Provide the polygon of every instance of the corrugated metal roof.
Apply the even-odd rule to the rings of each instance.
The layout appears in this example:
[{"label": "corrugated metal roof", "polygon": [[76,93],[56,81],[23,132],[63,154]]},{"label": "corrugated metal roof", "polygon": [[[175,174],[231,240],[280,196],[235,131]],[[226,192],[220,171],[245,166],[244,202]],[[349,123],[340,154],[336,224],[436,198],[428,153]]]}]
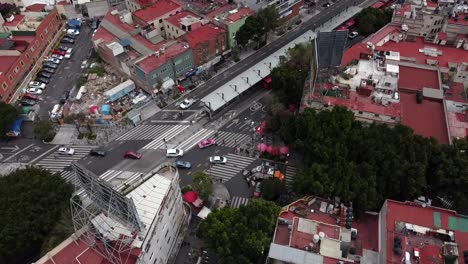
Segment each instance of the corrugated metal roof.
[{"label": "corrugated metal roof", "polygon": [[306,251],[286,246],[271,243],[268,257],[274,259],[289,263],[302,264],[323,264],[323,256]]}]

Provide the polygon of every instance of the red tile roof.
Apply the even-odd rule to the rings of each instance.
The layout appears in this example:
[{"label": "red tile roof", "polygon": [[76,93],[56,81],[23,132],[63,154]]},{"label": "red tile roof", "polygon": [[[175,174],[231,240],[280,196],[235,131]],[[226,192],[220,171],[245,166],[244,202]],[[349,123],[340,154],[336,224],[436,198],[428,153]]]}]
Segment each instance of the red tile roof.
[{"label": "red tile roof", "polygon": [[432,70],[428,70],[411,67],[399,66],[399,74],[398,87],[401,89],[405,89],[417,91],[422,91],[423,87],[436,89],[440,89],[439,85],[438,76],[437,72]]},{"label": "red tile roof", "polygon": [[[418,204],[407,202],[404,203],[391,200],[387,200],[384,206],[386,206],[386,231],[382,239],[386,239],[387,264],[392,263],[402,263],[402,257],[393,254],[393,241],[394,237],[399,235],[402,239],[406,237],[396,232],[396,223],[401,222],[434,229],[441,229],[453,231],[455,235],[455,241],[458,245],[459,258],[458,262],[463,264],[463,251],[468,250],[468,231],[466,224],[468,220],[466,216],[459,215],[457,212],[445,209],[433,207],[427,207],[425,208]],[[441,263],[445,263],[441,258],[440,249],[437,245],[437,239],[426,236],[425,242],[423,236],[416,237],[412,236],[410,239],[412,243],[408,245],[403,240],[402,245],[405,253],[405,248],[410,247],[418,242],[422,243],[422,247],[419,247],[421,257],[420,264]]]},{"label": "red tile roof", "polygon": [[4,22],[3,26],[16,26],[22,22],[25,17],[24,15],[14,15],[14,19],[10,22],[8,22],[5,18],[5,24]]},{"label": "red tile roof", "polygon": [[16,61],[19,57],[17,56],[0,56],[0,73],[6,73]]},{"label": "red tile roof", "polygon": [[247,7],[246,8],[242,8],[238,10],[239,11],[233,14],[230,14],[227,18],[227,20],[234,22],[235,22],[247,16],[249,16],[255,13],[254,11]]},{"label": "red tile roof", "polygon": [[416,103],[416,97],[415,93],[400,92],[400,103],[402,106],[402,124],[411,127],[415,133],[427,137],[434,137],[441,144],[446,144],[449,142],[444,109],[442,102],[433,100],[426,99],[425,98],[421,104]]},{"label": "red tile roof", "polygon": [[96,33],[92,39],[92,41],[97,41],[95,40],[101,39],[102,41],[102,43],[108,43],[117,39],[114,35],[103,27],[99,27]]},{"label": "red tile roof", "polygon": [[395,32],[398,33],[400,32],[400,27],[398,26],[393,25],[389,25],[384,27],[375,33],[370,36],[366,39],[366,43],[369,42],[373,43],[375,45],[379,42],[384,38],[390,34]]},{"label": "red tile roof", "polygon": [[448,39],[447,34],[448,33],[442,32],[438,32],[437,35],[438,39],[442,40],[446,40]]},{"label": "red tile roof", "polygon": [[398,9],[398,12],[395,13],[400,16],[404,16],[406,12],[410,12],[411,10],[411,4],[404,4],[400,9],[399,11]]},{"label": "red tile roof", "polygon": [[455,21],[455,18],[450,18],[448,21],[449,24],[467,25],[468,25],[468,14],[463,13],[459,13],[458,16],[457,21]]},{"label": "red tile roof", "polygon": [[367,55],[371,55],[371,51],[370,50],[365,43],[358,43],[354,45],[351,48],[347,49],[343,55],[341,62],[341,65],[344,66],[348,65],[353,60],[357,60],[361,59],[361,54]]},{"label": "red tile roof", "polygon": [[186,17],[189,16],[195,17],[197,18],[199,17],[195,14],[191,12],[187,11],[183,11],[175,15],[169,17],[165,19],[168,22],[174,25],[175,26],[180,27],[180,23],[179,23],[181,19]]},{"label": "red tile roof", "polygon": [[161,0],[156,2],[152,5],[148,7],[133,12],[133,15],[148,23],[149,23],[169,13],[178,9],[181,9],[181,5],[177,2],[172,0]]},{"label": "red tile roof", "polygon": [[193,31],[187,33],[184,37],[192,48],[195,48],[198,44],[206,42],[216,38],[219,33],[225,33],[225,30],[216,26],[212,24],[207,24]]},{"label": "red tile roof", "polygon": [[149,56],[142,60],[137,63],[138,67],[140,67],[145,73],[149,73],[155,70],[159,67],[164,64],[169,60],[181,54],[187,50],[189,50],[181,43],[176,43],[166,48],[163,55],[160,51],[160,53],[159,57],[154,54]]},{"label": "red tile roof", "polygon": [[47,4],[43,4],[37,3],[32,5],[31,5],[27,7],[26,6],[26,10],[33,12],[42,12],[44,9],[46,5]]},{"label": "red tile roof", "polygon": [[372,7],[378,9],[384,6],[386,4],[382,2],[378,2],[374,4],[373,3]]},{"label": "red tile roof", "polygon": [[455,83],[455,82],[450,84],[449,89],[445,92],[444,97],[446,99],[451,100],[457,102],[467,103],[468,101],[468,95],[464,88],[464,84],[462,83]]},{"label": "red tile roof", "polygon": [[235,5],[231,5],[227,4],[226,5],[216,8],[211,12],[207,14],[207,16],[209,19],[213,19],[214,17],[234,9],[237,7]]}]

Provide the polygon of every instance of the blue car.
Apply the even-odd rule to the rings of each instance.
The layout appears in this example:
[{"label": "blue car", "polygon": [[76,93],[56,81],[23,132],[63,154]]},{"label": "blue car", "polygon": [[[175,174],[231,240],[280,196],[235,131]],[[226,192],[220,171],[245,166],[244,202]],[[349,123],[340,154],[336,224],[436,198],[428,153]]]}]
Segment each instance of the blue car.
[{"label": "blue car", "polygon": [[179,168],[186,169],[190,169],[191,167],[192,166],[190,162],[186,161],[177,160],[176,163],[176,167]]}]

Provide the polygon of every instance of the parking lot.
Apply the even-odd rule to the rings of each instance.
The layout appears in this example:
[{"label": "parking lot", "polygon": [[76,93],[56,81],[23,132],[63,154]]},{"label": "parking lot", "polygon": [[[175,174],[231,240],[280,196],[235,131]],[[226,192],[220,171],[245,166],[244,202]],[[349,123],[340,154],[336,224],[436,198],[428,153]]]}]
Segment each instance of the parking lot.
[{"label": "parking lot", "polygon": [[[42,119],[49,119],[49,112],[53,109],[54,105],[59,103],[61,97],[64,91],[71,91],[74,87],[76,83],[83,71],[81,68],[82,61],[88,59],[92,52],[92,41],[91,43],[92,31],[88,25],[83,24],[81,27],[80,33],[76,38],[74,44],[69,44],[57,43],[57,47],[61,46],[73,48],[72,54],[70,59],[64,58],[51,78],[49,83],[44,91],[42,95],[42,101],[38,104],[40,105],[39,116]],[[76,93],[76,90],[70,94]]]}]

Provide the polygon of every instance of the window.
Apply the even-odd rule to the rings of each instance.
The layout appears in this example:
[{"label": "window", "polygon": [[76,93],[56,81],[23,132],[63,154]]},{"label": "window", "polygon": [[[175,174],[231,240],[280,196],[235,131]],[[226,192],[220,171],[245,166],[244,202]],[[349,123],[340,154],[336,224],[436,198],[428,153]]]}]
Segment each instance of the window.
[{"label": "window", "polygon": [[154,254],[154,252],[152,253],[151,254],[149,259],[151,260]]},{"label": "window", "polygon": [[48,28],[46,28],[44,32],[46,33],[44,34],[48,34]]},{"label": "window", "polygon": [[42,34],[40,34],[40,37],[43,41],[44,39],[44,38]]},{"label": "window", "polygon": [[13,79],[13,78],[10,74],[9,76],[9,80],[12,81]]},{"label": "window", "polygon": [[26,54],[26,58],[29,59],[30,59],[30,58],[29,54]]},{"label": "window", "polygon": [[35,41],[36,47],[39,47],[39,41],[37,40]]},{"label": "window", "polygon": [[25,64],[23,60],[20,61],[21,66],[23,66],[24,68]]},{"label": "window", "polygon": [[18,65],[14,70],[14,73],[17,74],[19,70],[19,69]]},{"label": "window", "polygon": [[171,238],[170,236],[167,242],[169,244],[171,240],[172,236]]},{"label": "window", "polygon": [[169,230],[169,228],[166,232],[165,237],[166,238],[168,234]]},{"label": "window", "polygon": [[164,31],[164,27],[161,27],[160,30],[163,31]]},{"label": "window", "polygon": [[160,18],[159,23],[162,23],[163,20],[161,19]]},{"label": "window", "polygon": [[8,86],[5,81],[2,85],[2,86],[5,91],[8,87]]},{"label": "window", "polygon": [[176,29],[176,33],[178,34],[178,29]]}]

